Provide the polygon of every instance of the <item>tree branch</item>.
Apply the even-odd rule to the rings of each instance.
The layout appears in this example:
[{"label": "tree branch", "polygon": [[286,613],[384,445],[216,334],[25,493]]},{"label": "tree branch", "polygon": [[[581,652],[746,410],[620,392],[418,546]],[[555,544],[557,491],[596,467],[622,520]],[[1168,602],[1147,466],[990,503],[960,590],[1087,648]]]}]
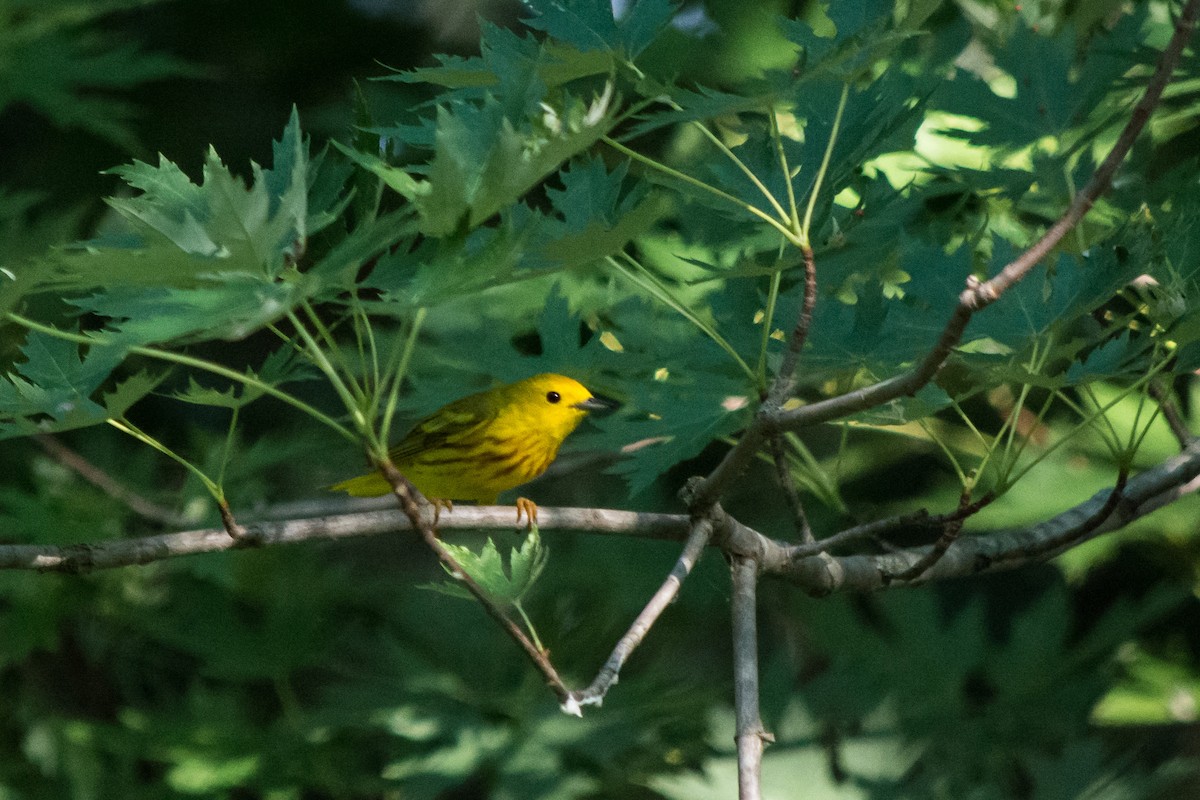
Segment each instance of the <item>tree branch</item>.
[{"label": "tree branch", "polygon": [[[1129,479],[1115,509],[1084,536],[1062,540],[1049,551],[1041,545],[1086,525],[1113,500],[1109,489],[1037,525],[958,539],[919,583],[1011,568],[1052,557],[1063,550],[1122,527],[1200,489],[1200,439],[1194,439],[1182,453]],[[337,540],[413,529],[410,521],[396,509],[247,524],[245,540],[234,541],[223,528],[65,546],[0,544],[0,569],[26,569],[78,573],[154,562],[184,555],[320,540]],[[783,577],[817,596],[839,591],[866,591],[885,588],[884,573],[900,573],[927,555],[928,547],[905,549],[882,555],[834,556],[824,551],[849,541],[875,535],[901,524],[941,523],[953,515],[931,517],[922,511],[852,528],[808,546],[773,540],[731,518],[716,505],[711,517],[714,527],[712,543],[729,553],[756,559],[765,574]],[[543,529],[624,535],[640,538],[682,541],[693,528],[689,516],[592,509],[543,507],[538,510]],[[461,506],[442,516],[439,526],[444,530],[504,530],[513,528],[510,506]]]},{"label": "tree branch", "polygon": [[[232,540],[224,527],[73,545],[0,544],[0,569],[30,569],[78,574],[98,570],[145,564],[180,556],[322,540],[334,540],[412,530],[411,521],[394,507],[390,509],[246,524],[244,540]],[[623,535],[651,539],[681,541],[687,536],[691,522],[688,516],[595,509],[539,507],[541,529]],[[513,514],[511,506],[458,506],[451,512],[443,512],[438,524],[440,530],[513,530]]]},{"label": "tree branch", "polygon": [[1114,513],[1125,498],[1125,491],[1128,480],[1128,467],[1122,467],[1114,487],[1108,494],[1103,504],[1086,519],[1077,525],[1055,535],[1048,536],[1026,548],[1012,551],[1003,557],[1018,560],[1024,563],[1051,553],[1059,553],[1071,546],[1087,538]]},{"label": "tree branch", "polygon": [[609,688],[617,682],[623,664],[640,643],[668,605],[674,601],[680,590],[683,580],[687,577],[710,540],[713,530],[711,520],[699,519],[694,523],[685,547],[667,578],[635,620],[628,631],[619,641],[591,684],[585,689],[573,692],[573,696],[579,705],[600,705]]},{"label": "tree branch", "polygon": [[929,547],[908,549],[881,555],[859,555],[832,557],[827,554],[799,555],[801,548],[776,547],[774,541],[764,545],[764,572],[783,577],[817,596],[837,591],[866,591],[910,583],[921,583],[1013,568],[1048,559],[1087,540],[1118,529],[1200,488],[1200,440],[1194,440],[1183,453],[1128,479],[1123,491],[1105,489],[1086,501],[1047,520],[1028,527],[959,538],[924,574],[910,581],[887,581],[886,576],[904,572],[926,556]]},{"label": "tree branch", "polygon": [[231,539],[240,541],[245,539],[248,545],[256,544],[248,538],[247,530],[236,520],[228,503],[225,499],[218,499],[217,505],[221,520],[225,530]]},{"label": "tree branch", "polygon": [[761,768],[764,745],[774,738],[764,730],[760,714],[759,699],[756,586],[758,579],[758,563],[751,557],[735,556],[731,563],[732,583],[732,599],[731,610],[733,634],[734,684],[739,795],[739,800],[761,800]]},{"label": "tree branch", "polygon": [[[800,312],[778,371],[763,405],[776,414],[795,389],[794,375],[811,327],[817,289],[816,269],[812,248],[806,243],[801,247],[804,267],[803,297]],[[773,432],[766,438],[777,473],[780,485],[783,491],[802,542],[811,543],[814,537],[786,459],[786,453],[782,437],[778,432]]]}]

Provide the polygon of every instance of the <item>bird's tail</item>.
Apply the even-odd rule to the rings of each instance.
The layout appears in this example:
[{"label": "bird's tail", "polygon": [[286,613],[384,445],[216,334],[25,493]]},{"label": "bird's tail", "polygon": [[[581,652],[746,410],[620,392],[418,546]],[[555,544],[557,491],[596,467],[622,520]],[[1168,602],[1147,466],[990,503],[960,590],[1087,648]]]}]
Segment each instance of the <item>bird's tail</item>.
[{"label": "bird's tail", "polygon": [[376,472],[355,477],[327,487],[331,490],[345,492],[352,496],[361,497],[370,497],[387,495],[392,492],[392,487],[380,473]]}]

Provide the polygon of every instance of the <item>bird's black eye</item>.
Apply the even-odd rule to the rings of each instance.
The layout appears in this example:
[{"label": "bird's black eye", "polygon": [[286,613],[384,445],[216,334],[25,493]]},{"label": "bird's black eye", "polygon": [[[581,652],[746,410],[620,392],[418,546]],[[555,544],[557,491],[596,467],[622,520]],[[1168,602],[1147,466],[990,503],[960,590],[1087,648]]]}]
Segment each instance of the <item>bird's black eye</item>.
[{"label": "bird's black eye", "polygon": [[546,394],[546,398],[549,403],[555,404],[561,401],[561,396],[558,392],[554,391],[550,391]]}]

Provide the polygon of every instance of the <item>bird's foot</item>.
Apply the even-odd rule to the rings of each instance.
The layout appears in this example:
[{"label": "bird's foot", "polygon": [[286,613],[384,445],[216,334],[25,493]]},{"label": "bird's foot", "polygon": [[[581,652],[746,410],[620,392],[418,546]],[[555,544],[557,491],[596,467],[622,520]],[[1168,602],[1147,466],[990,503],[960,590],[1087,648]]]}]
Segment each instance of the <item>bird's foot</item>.
[{"label": "bird's foot", "polygon": [[516,501],[517,517],[517,523],[519,526],[523,515],[528,519],[528,527],[530,528],[537,523],[538,511],[537,505],[532,501],[524,497],[518,497]]},{"label": "bird's foot", "polygon": [[446,500],[438,498],[427,498],[432,506],[434,514],[433,523],[434,527],[437,526],[440,516],[441,511],[444,507],[448,513],[453,511],[453,502],[450,500]]}]

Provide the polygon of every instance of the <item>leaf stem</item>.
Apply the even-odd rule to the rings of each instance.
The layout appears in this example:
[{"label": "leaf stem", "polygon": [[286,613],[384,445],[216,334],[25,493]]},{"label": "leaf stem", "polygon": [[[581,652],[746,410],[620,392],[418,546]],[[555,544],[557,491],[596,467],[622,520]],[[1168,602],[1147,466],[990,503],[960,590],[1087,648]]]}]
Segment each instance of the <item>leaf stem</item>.
[{"label": "leaf stem", "polygon": [[222,488],[197,466],[178,454],[154,437],[144,432],[123,417],[119,419],[111,419],[105,420],[109,425],[129,435],[154,449],[180,464],[198,478],[207,490],[219,504],[224,503],[224,496]]},{"label": "leaf stem", "polygon": [[220,464],[217,477],[217,484],[223,487],[225,472],[231,457],[233,448],[233,444],[238,422],[240,407],[234,406],[231,410],[230,419],[222,452]]},{"label": "leaf stem", "polygon": [[783,144],[776,111],[773,106],[768,113],[771,136],[776,149],[781,171],[786,185],[788,204],[788,216],[793,230],[799,234],[805,228],[801,227],[791,171]]},{"label": "leaf stem", "polygon": [[774,323],[774,314],[778,300],[779,292],[781,284],[782,270],[776,270],[772,275],[768,291],[768,295],[764,311],[763,324],[763,330],[761,340],[759,357],[757,366],[758,382],[760,389],[765,388],[767,384],[766,365],[770,338]]},{"label": "leaf stem", "polygon": [[702,320],[681,302],[648,270],[629,254],[622,252],[622,256],[631,267],[624,266],[612,256],[606,256],[606,260],[630,281],[678,312],[699,329],[730,356],[748,377],[753,384],[757,385],[757,377],[755,373],[728,342],[717,330]]},{"label": "leaf stem", "polygon": [[379,349],[369,317],[362,307],[356,294],[352,306],[351,311],[361,362],[363,346],[362,342],[365,337],[370,356],[371,384],[373,389],[371,410],[372,416],[375,412],[382,380],[379,361]]},{"label": "leaf stem", "polygon": [[[230,379],[269,395],[293,407],[325,425],[355,444],[360,444],[360,438],[349,429],[325,413],[289,394],[278,389],[254,376],[245,374],[216,363],[190,356],[143,345],[129,345],[128,352],[198,369]],[[92,336],[64,331],[34,321],[8,311],[5,316],[11,321],[24,327],[62,339],[92,346],[120,346],[119,342],[106,341],[99,336]]]},{"label": "leaf stem", "polygon": [[373,438],[373,432],[356,400],[324,353],[320,346],[294,313],[289,311],[288,316],[298,334],[304,339],[310,357],[324,374],[352,417],[361,439],[371,442]]},{"label": "leaf stem", "polygon": [[519,600],[514,600],[512,604],[514,608],[518,613],[521,618],[524,625],[530,636],[535,647],[541,652],[545,652],[546,649],[541,641],[531,620],[527,614]]},{"label": "leaf stem", "polygon": [[[1008,486],[1015,484],[1035,466],[1064,444],[1072,439],[1078,433],[1094,423],[1102,416],[1111,425],[1107,419],[1106,414],[1132,392],[1137,390],[1150,381],[1169,364],[1170,360],[1163,360],[1131,385],[1123,392],[1102,406],[1092,397],[1095,409],[1073,429],[1072,433],[1055,442],[1040,453],[1010,480]],[[1060,393],[1060,398],[1083,415],[1081,408]],[[1115,458],[1121,461],[1121,449],[1117,448],[1112,451]]]},{"label": "leaf stem", "polygon": [[839,135],[841,121],[848,101],[849,83],[843,83],[842,90],[828,142],[812,188],[810,192],[803,222],[800,228],[800,246],[804,248],[809,246],[811,231],[811,223],[816,201],[825,178],[835,144]]},{"label": "leaf stem", "polygon": [[762,219],[777,230],[794,245],[800,246],[801,242],[785,224],[755,206],[704,182],[669,167],[634,150],[607,136],[602,136],[600,140],[630,158],[648,166],[666,175],[709,193]]},{"label": "leaf stem", "polygon": [[363,389],[358,383],[341,354],[340,349],[335,342],[329,329],[318,316],[310,303],[304,301],[300,304],[317,334],[325,343],[331,365],[336,361],[349,391],[356,399],[356,408],[365,398],[365,393]]},{"label": "leaf stem", "polygon": [[398,403],[399,395],[415,346],[418,335],[427,314],[426,307],[419,307],[416,311],[407,337],[402,348],[397,348],[398,361],[388,364],[385,374],[388,385],[388,395],[380,428],[380,440],[386,446],[390,439],[390,429]]},{"label": "leaf stem", "polygon": [[699,120],[692,120],[691,124],[700,131],[745,175],[764,197],[779,216],[780,221],[785,221],[789,220],[789,215],[771,192],[761,180],[721,139]]}]

